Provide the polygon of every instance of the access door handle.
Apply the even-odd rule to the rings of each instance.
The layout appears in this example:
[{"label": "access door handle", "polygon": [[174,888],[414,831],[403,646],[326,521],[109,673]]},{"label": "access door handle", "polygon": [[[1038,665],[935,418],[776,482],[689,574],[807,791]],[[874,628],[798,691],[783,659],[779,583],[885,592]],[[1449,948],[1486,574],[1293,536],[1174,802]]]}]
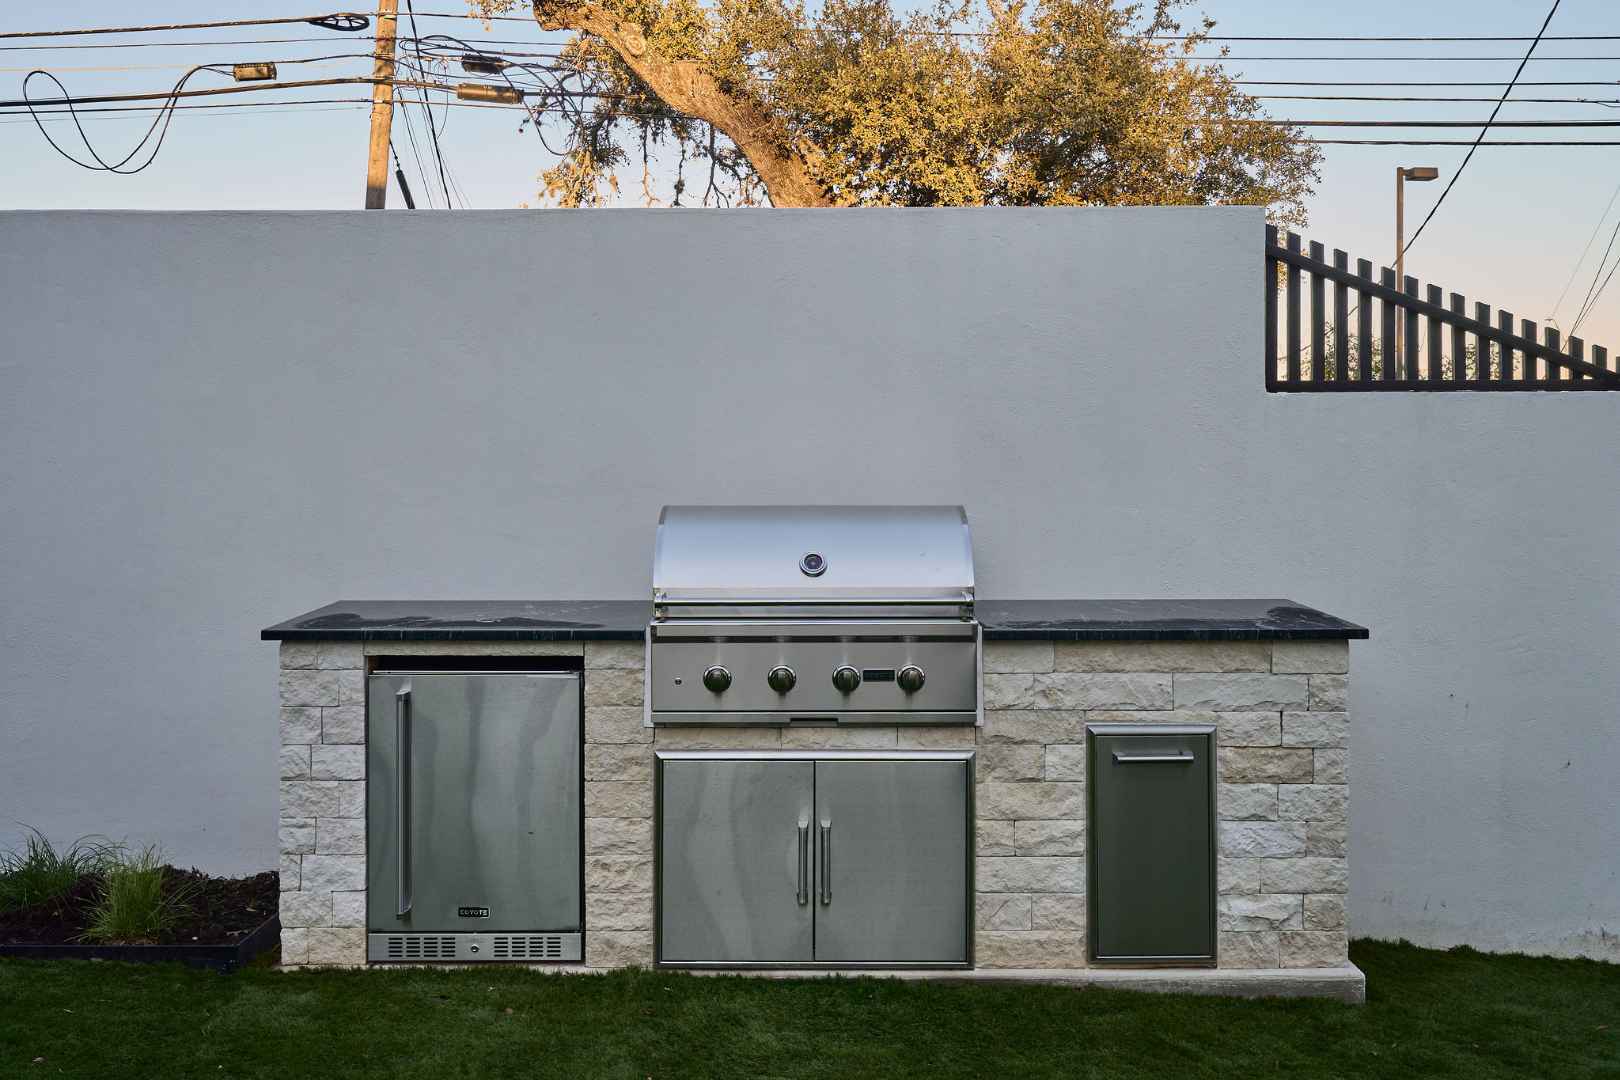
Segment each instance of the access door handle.
[{"label": "access door handle", "polygon": [[821,822],[820,827],[820,902],[823,906],[830,904],[832,898],[830,860],[831,850],[831,822]]},{"label": "access door handle", "polygon": [[809,904],[809,889],[808,885],[809,869],[809,823],[799,823],[798,828],[798,878],[796,894],[797,903],[802,906]]},{"label": "access door handle", "polygon": [[1195,759],[1195,755],[1190,752],[1182,752],[1171,754],[1127,754],[1115,752],[1112,759],[1117,763],[1192,763]]},{"label": "access door handle", "polygon": [[396,692],[395,703],[396,737],[396,783],[397,883],[396,917],[403,918],[410,914],[412,907],[410,884],[410,829],[411,719],[411,691],[408,686]]}]

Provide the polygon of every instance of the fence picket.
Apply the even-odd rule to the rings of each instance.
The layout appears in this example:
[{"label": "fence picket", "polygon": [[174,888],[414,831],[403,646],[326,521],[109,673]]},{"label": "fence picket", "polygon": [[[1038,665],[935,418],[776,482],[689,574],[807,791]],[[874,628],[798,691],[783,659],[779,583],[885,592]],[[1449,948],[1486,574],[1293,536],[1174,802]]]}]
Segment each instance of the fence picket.
[{"label": "fence picket", "polygon": [[[1620,358],[1595,345],[1587,362],[1585,342],[1573,337],[1562,350],[1558,330],[1519,319],[1517,334],[1513,315],[1476,301],[1470,315],[1465,297],[1430,284],[1421,300],[1418,281],[1382,267],[1376,279],[1371,261],[1359,258],[1352,275],[1347,253],[1335,248],[1330,266],[1322,244],[1312,241],[1305,255],[1301,236],[1265,227],[1265,376],[1268,390],[1356,391],[1431,390],[1620,390]],[[1310,276],[1308,301],[1301,286],[1300,274]],[[1326,291],[1329,280],[1334,285],[1331,316]],[[1373,303],[1379,304],[1378,329],[1374,330]],[[1448,328],[1451,369],[1445,367]],[[1310,318],[1308,344],[1301,320]],[[1474,358],[1471,366],[1468,355],[1472,336]]]},{"label": "fence picket", "polygon": [[[1420,351],[1419,342],[1419,316],[1415,309],[1407,307],[1405,311],[1403,369],[1398,373],[1398,377],[1408,381],[1416,381]],[[1404,278],[1403,290],[1406,295],[1416,299],[1418,295],[1418,282],[1416,278],[1408,276]]]},{"label": "fence picket", "polygon": [[[1286,379],[1291,385],[1300,381],[1301,339],[1300,314],[1300,270],[1295,264],[1289,264],[1287,271],[1286,315],[1287,325],[1287,368]],[[1287,249],[1290,253],[1299,254],[1301,240],[1298,234],[1290,232],[1287,238]]]},{"label": "fence picket", "polygon": [[[1466,382],[1466,332],[1460,325],[1453,323],[1451,330],[1452,373],[1450,381],[1454,384]],[[1464,295],[1457,293],[1450,293],[1450,309],[1454,314],[1463,315],[1466,307]]]},{"label": "fence picket", "polygon": [[[1268,256],[1264,261],[1264,323],[1266,378],[1267,390],[1274,390],[1278,388],[1277,368],[1279,364],[1277,334],[1277,297],[1276,262]],[[1277,246],[1277,227],[1268,224],[1265,228],[1266,245],[1268,252]]]},{"label": "fence picket", "polygon": [[[1326,350],[1326,332],[1327,312],[1325,308],[1325,281],[1319,274],[1310,274],[1311,309],[1311,362],[1310,366],[1311,374],[1310,382],[1314,384],[1322,382],[1325,376]],[[1320,242],[1312,242],[1309,249],[1311,258],[1319,263],[1325,261],[1325,248]]]},{"label": "fence picket", "polygon": [[[1380,302],[1381,314],[1381,336],[1380,351],[1382,360],[1381,381],[1391,381],[1398,377],[1395,360],[1396,356],[1396,305],[1387,299]],[[1380,283],[1391,289],[1397,288],[1396,275],[1391,268],[1386,267],[1381,270]]]},{"label": "fence picket", "polygon": [[[1358,289],[1357,312],[1357,335],[1359,340],[1357,380],[1361,382],[1371,381],[1373,368],[1372,299],[1365,289]],[[1370,283],[1372,276],[1372,264],[1366,258],[1357,261],[1357,277]]]},{"label": "fence picket", "polygon": [[[1348,296],[1348,286],[1342,281],[1334,281],[1335,364],[1334,369],[1334,381],[1341,383],[1348,380],[1350,363]],[[1336,269],[1348,272],[1348,254],[1336,248],[1333,255],[1333,264]]]},{"label": "fence picket", "polygon": [[[1427,361],[1425,380],[1428,384],[1437,385],[1441,382],[1443,369],[1442,356],[1442,323],[1439,317],[1431,314],[1428,318]],[[1443,290],[1438,286],[1430,284],[1427,288],[1427,298],[1429,303],[1436,307],[1442,307],[1444,302]]]},{"label": "fence picket", "polygon": [[[1524,371],[1524,384],[1526,388],[1535,388],[1538,380],[1538,358],[1526,350],[1523,367]],[[1537,324],[1533,320],[1521,319],[1519,337],[1532,342],[1538,340]]]},{"label": "fence picket", "polygon": [[1504,387],[1517,381],[1513,368],[1513,360],[1514,350],[1511,344],[1514,324],[1513,313],[1503,310],[1498,312],[1497,324],[1501,339],[1500,365],[1501,381]]}]

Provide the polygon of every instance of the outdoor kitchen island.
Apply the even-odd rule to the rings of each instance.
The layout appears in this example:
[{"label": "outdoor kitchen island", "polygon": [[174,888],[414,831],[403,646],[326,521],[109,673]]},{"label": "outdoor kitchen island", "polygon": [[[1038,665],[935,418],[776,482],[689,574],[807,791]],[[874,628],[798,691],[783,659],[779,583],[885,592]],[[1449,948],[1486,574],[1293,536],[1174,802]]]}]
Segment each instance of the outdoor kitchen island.
[{"label": "outdoor kitchen island", "polygon": [[[1348,643],[1367,630],[1289,600],[979,600],[982,635],[982,723],[762,723],[649,725],[645,689],[651,604],[633,601],[341,601],[266,629],[261,637],[280,642],[282,962],[288,965],[357,965],[367,963],[366,736],[395,717],[366,715],[367,671],[419,659],[471,669],[548,668],[581,673],[583,717],[583,964],[592,970],[659,963],[659,774],[671,762],[712,754],[718,762],[829,762],[918,758],[965,761],[969,783],[962,920],[971,928],[961,956],[876,970],[855,964],[761,965],[757,974],[850,972],[961,980],[1022,979],[1214,993],[1316,995],[1363,1001],[1365,980],[1346,958]],[[795,847],[790,823],[776,871],[798,877],[799,905],[820,908],[818,840]],[[1154,936],[1153,918],[1170,918],[1167,949],[1192,949],[1176,958],[1125,957]],[[1111,823],[1088,822],[1088,807],[1100,798]],[[1127,782],[1137,775],[1162,786],[1133,795]],[[1143,733],[1170,732],[1162,746]]]}]

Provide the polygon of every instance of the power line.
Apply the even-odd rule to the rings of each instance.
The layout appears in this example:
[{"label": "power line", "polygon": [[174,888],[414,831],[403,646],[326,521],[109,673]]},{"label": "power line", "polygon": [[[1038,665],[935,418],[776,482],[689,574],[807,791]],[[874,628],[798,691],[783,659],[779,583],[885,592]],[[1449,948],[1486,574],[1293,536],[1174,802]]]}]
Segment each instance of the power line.
[{"label": "power line", "polygon": [[1571,336],[1579,329],[1580,325],[1595,306],[1615,274],[1616,269],[1620,269],[1620,258],[1610,268],[1610,269],[1601,286],[1598,287],[1596,294],[1592,296],[1586,311],[1583,312],[1572,327]]},{"label": "power line", "polygon": [[1591,305],[1595,302],[1594,290],[1598,288],[1598,278],[1603,274],[1604,268],[1613,249],[1617,237],[1620,237],[1620,221],[1618,221],[1599,260],[1597,268],[1570,331],[1572,336],[1576,333],[1590,310]]},{"label": "power line", "polygon": [[1402,252],[1409,250],[1432,219],[1470,162],[1475,151],[1483,141],[1492,124],[1511,93],[1517,80],[1559,7],[1561,0],[1554,0],[1535,38],[1530,44],[1513,77],[1506,86],[1499,101],[1460,166],[1452,174],[1445,188],[1411,238],[1402,248]]},{"label": "power line", "polygon": [[[450,191],[447,179],[444,159],[439,140],[439,133],[435,126],[429,101],[425,90],[417,88],[426,117],[427,125],[431,140],[432,149],[437,166],[441,185],[445,195],[446,207],[450,207]],[[411,0],[406,0],[407,11],[411,24],[412,37],[416,42],[420,41],[416,18]]]},{"label": "power line", "polygon": [[259,19],[166,24],[0,33],[0,39],[7,39],[158,32],[169,32],[181,30],[298,24],[312,24],[339,32],[353,32],[370,27],[370,17],[346,13],[323,13],[318,15]]},{"label": "power line", "polygon": [[[269,109],[270,113],[289,112],[298,113],[351,112],[370,102],[359,99],[313,99],[308,102],[294,101],[279,103],[240,103],[225,105],[197,106],[179,106],[175,107],[193,110],[207,109],[214,110],[196,118],[201,119],[248,114],[252,114],[255,108],[279,104],[280,108]],[[22,115],[23,119],[0,119],[0,126],[36,123],[23,112],[0,114],[4,116]],[[94,120],[141,120],[139,115],[99,115],[88,118]],[[70,116],[42,117],[42,123],[60,123],[73,121]],[[111,111],[124,113],[151,112],[151,109],[120,109]],[[326,101],[341,101],[347,103],[340,105],[320,105]],[[305,104],[317,107],[303,108]]]},{"label": "power line", "polygon": [[[1301,127],[1399,127],[1432,128],[1477,127],[1478,121],[1442,120],[1331,120],[1275,118],[1213,118],[1199,122],[1213,124],[1273,124]],[[1500,121],[1493,125],[1498,128],[1597,128],[1620,127],[1620,120],[1531,120]]]},{"label": "power line", "polygon": [[[1593,243],[1616,200],[1620,195],[1620,183],[1617,184],[1594,227],[1575,264],[1548,317],[1548,321],[1554,321],[1557,313],[1567,295],[1570,288]],[[1602,260],[1599,261],[1599,272],[1601,272]]]},{"label": "power line", "polygon": [[1359,139],[1304,139],[1305,143],[1319,145],[1417,146],[1476,146],[1521,147],[1535,146],[1544,147],[1607,147],[1620,146],[1620,141],[1583,140],[1575,141],[1545,140],[1493,140],[1478,142],[1467,140],[1381,140]]},{"label": "power line", "polygon": [[[1370,95],[1284,95],[1256,94],[1251,96],[1257,100],[1270,101],[1298,100],[1307,101],[1421,103],[1485,103],[1497,101],[1495,97],[1471,96],[1392,96]],[[1510,104],[1571,104],[1620,105],[1620,98],[1607,99],[1574,97],[1566,98],[1512,98]]]},{"label": "power line", "polygon": [[[1199,39],[1208,41],[1345,42],[1378,42],[1382,43],[1403,42],[1433,43],[1442,42],[1523,42],[1538,40],[1527,36],[1496,36],[1474,35],[1444,36],[1344,36],[1206,35]],[[1595,41],[1620,40],[1620,35],[1547,35],[1538,39],[1546,41]],[[1155,35],[1152,40],[1180,41],[1185,39],[1175,35]]]},{"label": "power line", "polygon": [[1389,55],[1339,56],[1292,55],[1280,56],[1193,55],[1173,58],[1226,63],[1239,63],[1259,61],[1359,62],[1399,63],[1412,62],[1505,62],[1518,60],[1521,64],[1529,60],[1536,62],[1604,62],[1620,60],[1620,56],[1553,56],[1533,57],[1501,56],[1411,56],[1394,54]]},{"label": "power line", "polygon": [[[48,50],[88,50],[191,47],[222,47],[255,44],[283,44],[318,43],[330,44],[334,41],[330,36],[320,37],[227,39],[198,41],[156,41],[92,44],[64,44],[0,46],[0,52]],[[347,40],[376,40],[374,35],[354,34]]]},{"label": "power line", "polygon": [[[1233,81],[1234,85],[1314,87],[1330,86],[1355,87],[1495,87],[1504,85],[1500,80],[1487,81],[1294,81],[1239,79]],[[1569,86],[1600,86],[1609,87],[1620,86],[1620,80],[1574,81],[1516,81],[1511,85],[1538,87]]]},{"label": "power line", "polygon": [[[233,85],[209,89],[96,95],[73,97],[57,82],[64,95],[53,99],[26,98],[0,102],[0,108],[71,108],[81,105],[233,94],[278,89],[295,89],[348,84],[375,84],[380,80],[366,75]],[[1216,117],[1188,116],[1187,122],[1200,125],[1276,125],[1306,127],[1385,127],[1430,128],[1473,127],[1477,122],[1457,120],[1327,119],[1278,117]],[[1492,122],[1492,126],[1503,128],[1599,128],[1620,127],[1620,120],[1561,119],[1529,119]],[[396,81],[396,85],[420,91],[423,108],[430,112],[434,104],[424,96],[429,91],[455,94],[458,85],[422,78]],[[534,86],[526,91],[528,96],[601,97],[624,96],[598,91],[572,91]],[[348,53],[278,61],[290,64],[324,62],[345,59],[364,59],[368,54]],[[402,59],[401,64],[429,76],[429,69]],[[493,82],[467,79],[480,85],[503,85]],[[31,74],[50,76],[48,72],[37,70]],[[508,77],[504,84],[515,86]],[[1469,145],[1464,140],[1455,145]]]}]

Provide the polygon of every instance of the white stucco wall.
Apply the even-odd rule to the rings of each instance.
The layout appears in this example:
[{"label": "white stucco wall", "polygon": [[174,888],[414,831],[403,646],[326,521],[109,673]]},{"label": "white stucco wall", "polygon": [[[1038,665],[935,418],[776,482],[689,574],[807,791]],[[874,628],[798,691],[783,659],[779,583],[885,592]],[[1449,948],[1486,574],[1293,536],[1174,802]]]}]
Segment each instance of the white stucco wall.
[{"label": "white stucco wall", "polygon": [[1615,468],[1620,394],[1266,395],[1260,374],[1261,218],[1255,210],[1108,210],[220,214],[4,213],[0,225],[0,823],[34,822],[59,839],[94,830],[164,843],[175,857],[221,871],[275,862],[276,654],[258,628],[339,597],[634,597],[645,594],[656,511],[663,502],[961,501],[972,514],[982,594],[1000,597],[1285,595],[1371,626],[1374,639],[1353,646],[1352,932],[1620,958],[1619,783],[1620,491]]}]

